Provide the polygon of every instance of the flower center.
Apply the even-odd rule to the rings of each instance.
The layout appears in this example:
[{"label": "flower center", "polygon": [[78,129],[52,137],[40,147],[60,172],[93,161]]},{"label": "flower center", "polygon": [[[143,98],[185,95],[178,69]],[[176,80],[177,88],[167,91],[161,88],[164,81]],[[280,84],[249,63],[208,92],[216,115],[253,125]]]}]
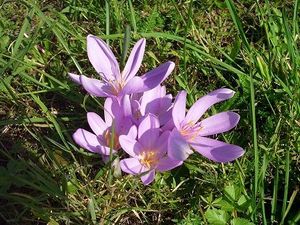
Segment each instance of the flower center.
[{"label": "flower center", "polygon": [[125,82],[122,80],[109,80],[108,82],[111,86],[111,90],[114,95],[118,95],[125,85]]},{"label": "flower center", "polygon": [[181,135],[188,139],[190,141],[191,141],[196,137],[197,137],[199,133],[203,128],[201,125],[201,123],[196,123],[195,125],[193,121],[191,121],[186,124],[185,124],[182,126],[180,131]]},{"label": "flower center", "polygon": [[113,135],[109,128],[104,133],[103,135],[106,142],[106,145],[110,147],[112,147],[112,149],[117,150],[121,148],[119,141],[119,139],[118,135],[114,133]]},{"label": "flower center", "polygon": [[139,160],[142,165],[150,169],[151,168],[155,167],[158,162],[158,159],[157,152],[153,151],[143,151],[139,156]]}]

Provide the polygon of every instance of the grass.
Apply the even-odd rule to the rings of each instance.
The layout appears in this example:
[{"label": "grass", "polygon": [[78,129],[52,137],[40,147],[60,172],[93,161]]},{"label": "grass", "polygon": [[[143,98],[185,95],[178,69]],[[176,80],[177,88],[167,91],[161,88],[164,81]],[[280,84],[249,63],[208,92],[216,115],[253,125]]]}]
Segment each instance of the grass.
[{"label": "grass", "polygon": [[[0,152],[0,220],[2,224],[197,224],[298,224],[300,220],[299,204],[300,160],[300,138],[299,23],[299,1],[218,1],[132,1],[96,1],[92,0],[40,1],[25,0],[21,1],[0,1],[0,113],[1,117]],[[181,167],[170,172],[158,175],[152,185],[144,187],[138,178],[130,176],[114,176],[110,164],[103,164],[101,158],[77,147],[70,136],[79,127],[86,127],[86,111],[101,112],[103,99],[90,97],[68,79],[67,72],[73,72],[92,75],[96,74],[87,59],[85,37],[90,33],[105,39],[123,64],[128,53],[137,39],[144,36],[147,40],[146,53],[140,74],[167,60],[176,62],[176,69],[165,83],[169,91],[175,95],[179,90],[187,89],[189,105],[206,93],[220,87],[229,87],[237,92],[234,98],[215,107],[210,113],[228,110],[237,111],[242,117],[236,130],[219,136],[219,138],[241,146],[246,150],[246,154],[234,163],[226,164],[215,164],[195,154]]]}]

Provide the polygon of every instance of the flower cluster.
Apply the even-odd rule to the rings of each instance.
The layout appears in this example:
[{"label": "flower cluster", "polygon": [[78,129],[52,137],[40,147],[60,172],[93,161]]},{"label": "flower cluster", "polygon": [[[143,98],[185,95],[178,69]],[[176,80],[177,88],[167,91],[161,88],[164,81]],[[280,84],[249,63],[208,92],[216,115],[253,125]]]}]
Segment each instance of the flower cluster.
[{"label": "flower cluster", "polygon": [[100,80],[81,75],[69,74],[72,80],[81,85],[89,94],[99,97],[106,97],[104,105],[104,120],[94,112],[87,112],[87,119],[92,132],[80,128],[73,135],[74,141],[80,146],[92,152],[106,156],[110,154],[115,154],[122,149],[130,156],[120,161],[120,167],[125,173],[140,175],[142,182],[146,185],[153,181],[156,171],[163,172],[174,168],[180,165],[195,151],[207,158],[216,162],[230,162],[243,155],[244,151],[241,147],[209,138],[213,135],[228,131],[236,126],[239,120],[239,114],[232,112],[222,112],[202,120],[200,120],[203,115],[212,105],[230,98],[235,94],[232,90],[225,88],[218,89],[201,98],[186,112],[186,91],[181,91],[174,100],[171,94],[167,94],[165,86],[160,85],[167,78],[174,68],[174,63],[169,61],[148,72],[141,76],[136,76],[142,61],[145,50],[145,39],[141,39],[135,44],[124,68],[121,73],[115,56],[105,42],[90,34],[87,38],[87,50],[89,60],[99,75]]}]

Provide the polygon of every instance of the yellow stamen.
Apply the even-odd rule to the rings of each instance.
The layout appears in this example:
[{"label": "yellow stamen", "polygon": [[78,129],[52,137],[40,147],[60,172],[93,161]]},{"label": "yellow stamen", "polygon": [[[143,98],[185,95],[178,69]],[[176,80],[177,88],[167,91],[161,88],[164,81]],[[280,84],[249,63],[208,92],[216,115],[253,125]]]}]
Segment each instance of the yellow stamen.
[{"label": "yellow stamen", "polygon": [[142,152],[139,156],[140,163],[146,167],[150,169],[151,168],[152,168],[158,163],[158,159],[157,152],[153,151],[146,151]]}]

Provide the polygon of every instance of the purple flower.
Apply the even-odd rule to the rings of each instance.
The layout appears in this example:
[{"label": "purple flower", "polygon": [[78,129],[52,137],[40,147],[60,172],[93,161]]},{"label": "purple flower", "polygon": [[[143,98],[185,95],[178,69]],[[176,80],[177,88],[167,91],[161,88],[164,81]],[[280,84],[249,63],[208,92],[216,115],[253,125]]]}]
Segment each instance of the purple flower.
[{"label": "purple flower", "polygon": [[169,61],[150,71],[140,77],[136,75],[141,65],[145,49],[146,40],[144,38],[139,40],[134,46],[125,66],[123,71],[121,72],[117,61],[113,53],[104,41],[92,35],[87,35],[87,51],[89,60],[97,72],[100,76],[101,80],[85,77],[87,76],[69,73],[69,75],[74,82],[82,85],[89,94],[100,97],[108,97],[123,96],[126,94],[139,93],[150,90],[158,85],[167,78],[174,68],[174,63]]},{"label": "purple flower", "polygon": [[157,117],[149,113],[141,122],[137,130],[135,126],[132,126],[131,130],[136,129],[137,138],[131,135],[121,135],[119,139],[121,147],[131,156],[131,158],[127,158],[120,161],[121,170],[127,173],[137,175],[141,175],[142,182],[146,185],[150,184],[154,179],[156,170],[161,172],[165,171],[170,170],[182,164],[182,161],[171,159],[167,154],[168,142],[168,138],[170,134],[170,131],[166,131],[161,134],[159,121]]},{"label": "purple flower", "polygon": [[[110,155],[110,149],[112,148],[113,153],[120,149],[119,136],[124,134],[136,136],[135,133],[134,135],[135,130],[130,128],[132,124],[129,116],[131,116],[129,97],[125,96],[121,102],[114,99],[107,98],[104,107],[104,111],[105,121],[98,115],[93,112],[88,112],[87,117],[88,123],[93,132],[92,133],[84,129],[80,128],[73,134],[73,138],[76,143],[80,146],[92,152],[97,153],[104,155]],[[113,146],[110,145],[113,144]]]},{"label": "purple flower", "polygon": [[185,113],[186,107],[186,92],[184,91],[179,93],[175,101],[172,112],[173,121],[176,128],[171,133],[169,138],[168,155],[172,158],[179,160],[183,160],[187,159],[189,155],[193,153],[191,147],[196,151],[209,159],[218,162],[227,162],[232,161],[244,154],[244,150],[238,146],[229,144],[209,138],[204,137],[228,131],[236,126],[240,118],[238,114],[233,112],[222,112],[207,118],[198,122],[198,121],[202,116],[212,105],[230,98],[234,95],[233,90],[222,88],[212,92],[201,98],[193,105],[187,113]]}]

